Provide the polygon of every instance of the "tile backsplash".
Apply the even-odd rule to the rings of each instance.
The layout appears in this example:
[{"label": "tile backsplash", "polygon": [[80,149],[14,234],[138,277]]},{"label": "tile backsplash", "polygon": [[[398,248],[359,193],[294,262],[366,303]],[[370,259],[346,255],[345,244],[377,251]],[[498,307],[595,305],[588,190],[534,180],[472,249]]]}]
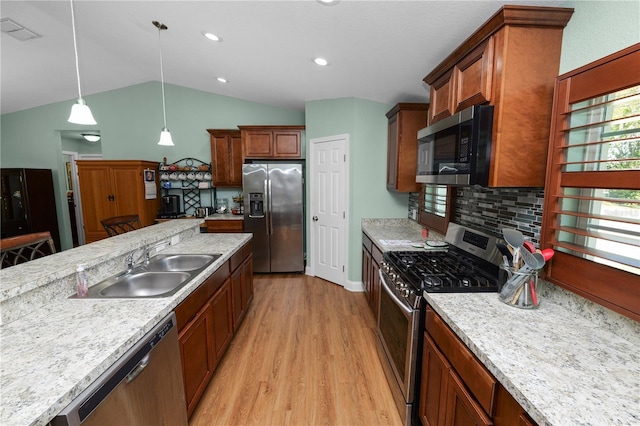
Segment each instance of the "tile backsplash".
[{"label": "tile backsplash", "polygon": [[[497,236],[501,235],[500,230],[506,226],[516,228],[522,232],[526,239],[538,246],[540,238],[540,231],[542,220],[542,210],[544,194],[543,188],[500,188],[458,187],[456,195],[455,214],[454,222],[474,228]],[[409,199],[408,214],[410,219],[412,209],[418,209],[420,193],[411,193]]]}]

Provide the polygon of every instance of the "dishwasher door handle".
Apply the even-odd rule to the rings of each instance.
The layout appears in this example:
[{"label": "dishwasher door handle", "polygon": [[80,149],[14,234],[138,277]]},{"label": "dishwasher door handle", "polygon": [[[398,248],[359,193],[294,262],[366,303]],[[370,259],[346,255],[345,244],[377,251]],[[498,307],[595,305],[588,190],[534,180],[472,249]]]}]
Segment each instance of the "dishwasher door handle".
[{"label": "dishwasher door handle", "polygon": [[145,355],[143,359],[141,359],[134,369],[125,377],[126,383],[129,383],[136,379],[141,372],[146,368],[150,361],[150,353],[149,353]]}]

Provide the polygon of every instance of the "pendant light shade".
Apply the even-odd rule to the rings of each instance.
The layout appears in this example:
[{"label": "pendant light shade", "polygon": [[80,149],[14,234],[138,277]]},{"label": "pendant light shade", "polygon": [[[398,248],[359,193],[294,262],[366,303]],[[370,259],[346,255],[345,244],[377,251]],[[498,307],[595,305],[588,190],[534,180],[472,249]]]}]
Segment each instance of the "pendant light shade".
[{"label": "pendant light shade", "polygon": [[168,128],[164,127],[163,127],[161,131],[160,138],[158,145],[169,146],[174,146],[174,145],[171,134]]},{"label": "pendant light shade", "polygon": [[92,114],[91,111],[82,97],[81,92],[77,43],[76,39],[75,20],[73,4],[73,0],[70,0],[72,24],[76,71],[78,90],[78,98],[76,102],[72,107],[68,122],[83,125],[96,125],[97,123]]},{"label": "pendant light shade", "polygon": [[68,122],[76,124],[87,125],[96,125],[97,123],[94,118],[90,109],[82,98],[78,98],[76,102],[72,107]]},{"label": "pendant light shade", "polygon": [[159,37],[160,55],[160,69],[161,77],[162,99],[163,113],[164,125],[161,131],[160,138],[158,145],[167,146],[174,146],[170,131],[167,127],[166,122],[166,114],[165,93],[164,84],[163,63],[162,48],[161,35],[161,31],[169,29],[166,25],[158,21],[152,21],[152,23],[158,30]]}]

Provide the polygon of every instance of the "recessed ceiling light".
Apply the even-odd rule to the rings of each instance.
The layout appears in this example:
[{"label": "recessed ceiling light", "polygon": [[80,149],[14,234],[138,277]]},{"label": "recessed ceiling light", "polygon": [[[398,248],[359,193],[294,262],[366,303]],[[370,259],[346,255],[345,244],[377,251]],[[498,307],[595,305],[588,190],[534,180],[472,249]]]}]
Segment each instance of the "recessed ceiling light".
[{"label": "recessed ceiling light", "polygon": [[316,65],[323,66],[327,66],[329,63],[326,59],[319,57],[317,57],[313,59],[313,61]]},{"label": "recessed ceiling light", "polygon": [[227,79],[226,79],[222,77],[218,77],[216,78],[218,82],[222,83],[226,83],[228,82]]},{"label": "recessed ceiling light", "polygon": [[332,6],[337,4],[338,2],[339,4],[339,0],[316,0],[320,3],[327,6]]},{"label": "recessed ceiling light", "polygon": [[212,33],[208,32],[202,32],[203,35],[208,39],[213,41],[220,42],[222,41],[222,38]]}]

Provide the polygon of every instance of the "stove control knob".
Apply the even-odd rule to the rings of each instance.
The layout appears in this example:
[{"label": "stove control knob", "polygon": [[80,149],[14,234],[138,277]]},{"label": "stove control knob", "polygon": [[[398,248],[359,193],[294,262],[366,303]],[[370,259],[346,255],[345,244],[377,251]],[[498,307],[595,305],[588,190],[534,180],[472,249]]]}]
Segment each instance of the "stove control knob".
[{"label": "stove control knob", "polygon": [[406,286],[399,290],[401,296],[405,298],[409,297],[410,291],[406,285],[404,285]]}]

